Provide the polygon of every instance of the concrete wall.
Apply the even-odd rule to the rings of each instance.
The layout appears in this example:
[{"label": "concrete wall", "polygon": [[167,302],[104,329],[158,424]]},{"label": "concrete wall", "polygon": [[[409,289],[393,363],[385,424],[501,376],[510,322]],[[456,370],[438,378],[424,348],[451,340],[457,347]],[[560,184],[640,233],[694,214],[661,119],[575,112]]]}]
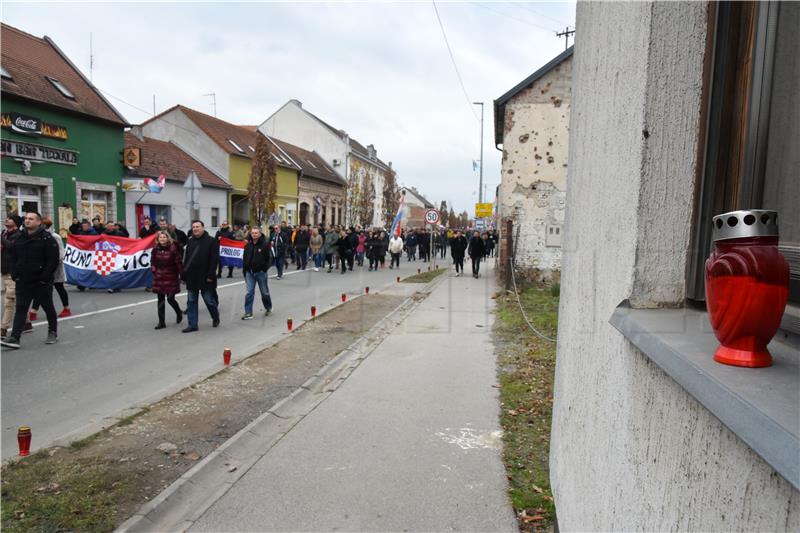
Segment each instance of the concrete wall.
[{"label": "concrete wall", "polygon": [[552,483],[561,531],[594,530],[782,531],[800,529],[800,494],[608,323],[613,310],[624,298],[641,307],[679,304],[683,299],[695,176],[707,14],[705,3],[583,3],[578,3],[569,146],[569,168],[550,467]]},{"label": "concrete wall", "polygon": [[566,191],[572,57],[568,58],[508,102],[505,107],[501,185],[498,200],[499,217],[503,219],[510,217],[514,223],[513,233],[517,235],[515,264],[519,267],[534,268],[551,271],[561,269],[561,249]]},{"label": "concrete wall", "polygon": [[142,126],[142,132],[144,136],[167,142],[171,142],[181,149],[225,181],[230,183],[229,177],[228,154],[203,132],[181,110],[176,108],[169,112]]}]

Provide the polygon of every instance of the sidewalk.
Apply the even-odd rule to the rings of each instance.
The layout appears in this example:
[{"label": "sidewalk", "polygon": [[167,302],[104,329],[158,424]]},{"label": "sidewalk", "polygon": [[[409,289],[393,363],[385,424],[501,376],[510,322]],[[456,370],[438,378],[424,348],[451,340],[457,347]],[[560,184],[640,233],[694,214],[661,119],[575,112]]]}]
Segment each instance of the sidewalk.
[{"label": "sidewalk", "polygon": [[[495,361],[491,336],[495,288],[492,269],[485,268],[481,279],[446,277],[374,350],[339,387],[278,438],[273,446],[230,486],[217,488],[216,495],[209,494],[208,503],[222,496],[198,517],[183,517],[183,525],[193,531],[433,531],[456,530],[483,531],[519,531],[506,494],[506,477],[501,458]],[[224,452],[235,457],[235,444]]]}]

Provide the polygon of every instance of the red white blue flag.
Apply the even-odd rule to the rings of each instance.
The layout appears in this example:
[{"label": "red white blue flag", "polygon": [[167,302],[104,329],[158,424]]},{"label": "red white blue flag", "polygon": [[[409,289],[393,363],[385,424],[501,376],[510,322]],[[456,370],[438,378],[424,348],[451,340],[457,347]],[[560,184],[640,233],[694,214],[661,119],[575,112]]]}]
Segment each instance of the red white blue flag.
[{"label": "red white blue flag", "polygon": [[400,236],[401,232],[403,219],[405,215],[405,191],[403,191],[398,205],[398,210],[393,222],[391,229],[390,234],[394,236]]},{"label": "red white blue flag", "polygon": [[230,266],[238,268],[243,268],[243,254],[245,245],[245,241],[239,241],[226,238],[220,238],[220,264],[223,266]]},{"label": "red white blue flag", "polygon": [[150,193],[159,194],[165,187],[165,177],[163,174],[158,177],[158,180],[147,177],[144,178],[144,183],[148,188]]},{"label": "red white blue flag", "polygon": [[67,283],[98,289],[123,289],[148,287],[152,285],[152,273],[150,269],[151,252],[155,244],[156,233],[142,239],[133,239],[107,235],[89,235],[85,236],[69,235],[64,258],[64,265]]}]

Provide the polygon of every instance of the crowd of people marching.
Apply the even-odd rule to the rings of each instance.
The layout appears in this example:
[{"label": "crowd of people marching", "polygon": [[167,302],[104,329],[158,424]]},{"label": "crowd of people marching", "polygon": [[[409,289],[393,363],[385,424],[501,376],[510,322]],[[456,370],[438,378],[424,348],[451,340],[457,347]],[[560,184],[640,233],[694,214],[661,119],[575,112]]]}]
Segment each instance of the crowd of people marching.
[{"label": "crowd of people marching", "polygon": [[[438,233],[409,228],[391,236],[382,229],[365,229],[358,226],[290,226],[285,223],[273,226],[265,233],[259,227],[231,226],[225,220],[212,238],[201,220],[193,221],[188,235],[162,218],[157,223],[146,216],[138,231],[139,239],[156,235],[150,261],[152,285],[146,289],[157,296],[157,330],[166,328],[166,304],[174,310],[176,323],[182,323],[185,315],[188,324],[181,332],[188,333],[198,330],[199,299],[203,299],[212,319],[212,328],[220,325],[217,283],[226,265],[220,259],[220,239],[244,241],[242,265],[246,291],[242,320],[252,320],[256,286],[266,315],[273,311],[266,273],[274,266],[279,281],[287,268],[335,271],[343,275],[357,267],[373,271],[385,268],[388,255],[389,269],[399,268],[404,253],[407,261],[431,262],[433,257],[445,258],[449,247],[457,276],[463,275],[465,256],[471,259],[473,277],[479,278],[481,261],[495,254],[497,239],[495,231],[466,235],[460,230],[441,229]],[[52,220],[30,211],[23,218],[16,215],[7,216],[2,234],[2,274],[4,293],[1,334],[3,347],[19,349],[21,334],[32,330],[39,308],[45,312],[48,324],[47,344],[57,343],[57,319],[71,316],[63,262],[65,253],[63,241],[54,231]],[[68,232],[74,235],[105,235],[131,237],[122,222],[104,222],[96,216],[92,221],[73,219]],[[181,283],[185,284],[187,295],[186,309],[182,309],[175,298],[181,291]],[[56,313],[52,295],[54,288],[61,300],[62,310]],[[235,266],[227,264],[227,278],[233,277]],[[87,288],[77,285],[82,292]]]}]

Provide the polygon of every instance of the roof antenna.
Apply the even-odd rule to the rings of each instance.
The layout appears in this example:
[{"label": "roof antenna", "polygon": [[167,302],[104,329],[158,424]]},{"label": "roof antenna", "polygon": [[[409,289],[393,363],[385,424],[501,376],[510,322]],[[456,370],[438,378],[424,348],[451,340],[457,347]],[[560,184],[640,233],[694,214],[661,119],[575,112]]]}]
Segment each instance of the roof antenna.
[{"label": "roof antenna", "polygon": [[570,26],[567,26],[564,32],[556,32],[556,34],[558,38],[562,37],[566,37],[565,44],[565,50],[567,50],[569,46],[569,37],[575,33],[574,29],[570,30]]},{"label": "roof antenna", "polygon": [[215,91],[211,93],[205,94],[202,96],[210,96],[212,99],[212,104],[214,111],[214,115],[215,119],[217,115],[216,94]]},{"label": "roof antenna", "polygon": [[93,48],[93,37],[91,31],[90,34],[90,81],[94,82],[93,81],[93,67],[94,63]]}]

